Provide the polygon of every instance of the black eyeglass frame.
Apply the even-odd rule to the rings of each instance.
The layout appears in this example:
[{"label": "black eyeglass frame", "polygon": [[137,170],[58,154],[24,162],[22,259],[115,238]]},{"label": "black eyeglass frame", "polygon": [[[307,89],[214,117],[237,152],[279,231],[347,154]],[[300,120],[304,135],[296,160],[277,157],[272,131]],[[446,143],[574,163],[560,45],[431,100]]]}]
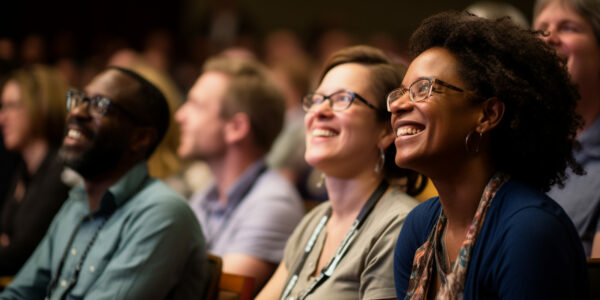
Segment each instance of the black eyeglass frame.
[{"label": "black eyeglass frame", "polygon": [[[404,87],[401,87],[393,90],[387,95],[386,100],[386,104],[388,112],[391,112],[391,104],[406,94],[407,90],[408,91],[410,101],[414,103],[424,101],[430,97],[432,92],[442,93],[434,88],[434,84],[438,84],[447,88],[454,90],[458,92],[464,92],[466,91],[451,84],[445,82],[441,80],[434,78],[421,77],[416,80],[410,85],[408,89]],[[419,83],[425,81],[429,81],[429,87],[425,97],[421,99],[415,99],[413,94],[417,94],[411,91],[414,86]]]},{"label": "black eyeglass frame", "polygon": [[[325,95],[318,93],[309,93],[302,98],[302,107],[305,112],[309,112],[314,105],[322,103],[329,99],[329,105],[332,110],[337,111],[343,111],[347,109],[351,106],[355,99],[357,99],[365,104],[373,110],[378,111],[378,108],[370,103],[363,97],[356,93],[350,91],[344,90],[340,90],[329,95]],[[335,108],[333,98],[335,96],[343,93],[347,94],[351,97],[349,101],[342,101],[347,103],[346,107],[340,108]],[[321,96],[320,100],[314,102],[315,96]],[[343,102],[341,101],[335,101],[338,102]]]},{"label": "black eyeglass frame", "polygon": [[[137,124],[141,124],[138,118],[131,112],[121,105],[115,102],[109,98],[101,95],[97,95],[92,97],[88,97],[85,93],[74,89],[72,89],[67,91],[66,100],[66,109],[68,113],[86,102],[87,102],[87,113],[95,119],[99,119],[106,115],[111,107],[114,107],[118,109],[126,115],[133,121]],[[71,104],[73,100],[78,102],[77,103]],[[92,108],[93,105],[96,108]]]}]

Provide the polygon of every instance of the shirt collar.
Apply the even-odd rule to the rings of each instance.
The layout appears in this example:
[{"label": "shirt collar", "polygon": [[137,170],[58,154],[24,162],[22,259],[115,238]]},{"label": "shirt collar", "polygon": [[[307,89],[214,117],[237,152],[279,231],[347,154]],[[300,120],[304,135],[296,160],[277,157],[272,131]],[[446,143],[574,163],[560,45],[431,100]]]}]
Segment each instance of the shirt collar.
[{"label": "shirt collar", "polygon": [[[230,189],[227,193],[227,202],[226,207],[234,207],[245,197],[247,193],[252,187],[260,174],[266,167],[264,159],[260,159],[249,166],[242,174]],[[206,198],[209,202],[218,202],[219,197],[218,194],[218,190],[216,184],[208,191]],[[213,204],[216,206],[221,206],[219,202],[219,204]],[[221,207],[221,209],[225,209],[225,207]],[[214,206],[207,203],[207,205]]]},{"label": "shirt collar", "polygon": [[[147,178],[149,177],[146,163],[144,161],[137,164],[133,167],[114,184],[110,186],[101,199],[99,209],[93,213],[94,215],[103,214],[110,214],[125,203],[129,199],[139,192],[143,186]],[[87,200],[83,182],[73,189],[72,194]]]}]

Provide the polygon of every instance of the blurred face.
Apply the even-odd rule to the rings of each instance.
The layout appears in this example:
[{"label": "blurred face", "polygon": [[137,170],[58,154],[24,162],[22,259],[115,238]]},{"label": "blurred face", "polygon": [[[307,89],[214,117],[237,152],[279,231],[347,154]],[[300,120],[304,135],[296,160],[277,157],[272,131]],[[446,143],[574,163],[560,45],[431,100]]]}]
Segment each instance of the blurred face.
[{"label": "blurred face", "polygon": [[[67,132],[59,153],[61,158],[65,161],[66,165],[74,169],[87,179],[93,177],[113,168],[118,164],[122,163],[122,159],[130,152],[131,139],[134,126],[129,117],[115,107],[111,106],[105,115],[98,118],[92,117],[88,112],[88,103],[84,102],[67,113]],[[136,111],[130,102],[139,84],[135,80],[116,70],[108,70],[95,77],[90,84],[85,87],[84,91],[88,97],[103,96],[120,105],[129,111]]]},{"label": "blurred face", "polygon": [[[450,89],[438,84],[434,84],[431,96],[423,101],[419,102],[411,102],[407,93],[391,104],[390,108],[392,112],[392,127],[396,136],[395,141],[397,152],[395,161],[398,166],[415,170],[423,173],[428,176],[432,176],[431,170],[436,170],[453,162],[461,162],[466,158],[465,139],[468,133],[475,129],[477,118],[477,111],[476,106],[469,103],[464,93]],[[459,78],[457,69],[458,63],[450,52],[441,48],[431,48],[415,58],[409,67],[402,83],[403,87],[408,88],[412,83],[421,78],[436,78],[466,91],[466,85]]]},{"label": "blurred face", "polygon": [[568,70],[574,82],[584,89],[588,86],[597,86],[600,79],[600,46],[594,35],[592,27],[584,18],[577,14],[569,4],[558,1],[552,1],[544,8],[534,22],[534,29],[546,31],[550,35],[543,38],[548,44],[554,48],[559,56],[567,59],[567,64]]},{"label": "blurred face", "polygon": [[31,137],[31,124],[29,116],[23,102],[21,100],[21,93],[20,88],[16,81],[12,81],[7,82],[2,92],[1,98],[2,108],[0,111],[0,124],[5,145],[8,150],[15,151],[22,151]]},{"label": "blurred face", "polygon": [[[318,104],[314,104],[310,111],[305,114],[306,140],[306,149],[305,158],[308,163],[330,175],[345,177],[351,176],[366,169],[373,170],[378,158],[378,146],[385,147],[390,145],[380,145],[382,137],[386,133],[385,128],[386,124],[378,123],[376,119],[376,112],[357,99],[344,111],[332,111],[329,100]],[[373,105],[375,97],[370,87],[370,72],[368,68],[358,64],[349,63],[337,66],[328,72],[315,92],[327,96],[339,91],[346,90],[359,94]]]},{"label": "blurred face", "polygon": [[178,149],[178,153],[180,157],[208,160],[223,155],[225,147],[224,132],[225,120],[221,119],[220,114],[221,101],[225,94],[229,81],[227,75],[219,72],[209,72],[202,74],[190,91],[186,102],[176,113],[175,118],[180,127],[181,131],[180,145]]}]

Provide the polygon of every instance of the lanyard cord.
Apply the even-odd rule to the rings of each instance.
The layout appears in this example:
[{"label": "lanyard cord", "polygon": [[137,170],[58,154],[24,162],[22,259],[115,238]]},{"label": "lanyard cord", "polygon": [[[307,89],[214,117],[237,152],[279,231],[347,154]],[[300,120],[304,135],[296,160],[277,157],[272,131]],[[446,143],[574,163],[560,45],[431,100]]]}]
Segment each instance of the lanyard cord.
[{"label": "lanyard cord", "polygon": [[[80,227],[84,221],[93,219],[93,214],[89,214],[80,219],[75,229],[71,235],[66,247],[61,258],[57,271],[47,288],[45,300],[50,299],[52,292],[56,286],[59,278],[62,272],[69,250]],[[83,264],[91,248],[95,242],[100,231],[110,216],[111,215],[107,215],[97,228],[93,236],[87,245],[76,267],[75,272],[69,283],[69,286],[60,298],[61,299],[65,299],[67,294],[70,292],[77,282],[80,271]]]},{"label": "lanyard cord", "polygon": [[[345,254],[352,244],[356,236],[357,232],[373,209],[375,205],[387,189],[389,185],[387,181],[383,180],[372,194],[368,200],[363,206],[359,214],[337,249],[331,261],[321,271],[317,277],[301,295],[299,299],[304,299],[313,291],[331,276]],[[280,300],[286,300],[299,279],[299,275],[308,257],[314,246],[319,235],[325,226],[331,213],[331,209],[329,209],[320,221],[307,242],[302,259],[286,286]]]},{"label": "lanyard cord", "polygon": [[[206,239],[206,245],[207,249],[210,249],[215,237],[219,237],[225,228],[228,221],[236,207],[242,202],[255,185],[258,180],[263,173],[267,170],[267,166],[263,165],[258,171],[251,181],[240,194],[240,200],[236,203],[235,207],[228,207],[225,212],[222,219],[219,223],[219,225],[214,234],[207,234]],[[210,214],[210,210],[206,210],[206,216],[207,224],[208,226],[208,221]]]},{"label": "lanyard cord", "polygon": [[[69,283],[69,285],[60,298],[61,299],[65,299],[70,292],[75,286],[78,280],[81,269],[85,260],[96,240],[101,230],[116,208],[111,207],[109,211],[100,211],[95,213],[91,213],[81,218],[71,235],[59,262],[57,271],[48,285],[46,291],[46,296],[43,300],[49,300],[54,289],[55,289],[61,274],[70,248],[83,222],[87,220],[93,220],[95,215],[101,214],[104,218],[98,226],[91,239],[88,243],[79,261],[76,266],[74,274]],[[131,196],[132,197],[139,193],[149,179],[147,174],[144,179]]]}]

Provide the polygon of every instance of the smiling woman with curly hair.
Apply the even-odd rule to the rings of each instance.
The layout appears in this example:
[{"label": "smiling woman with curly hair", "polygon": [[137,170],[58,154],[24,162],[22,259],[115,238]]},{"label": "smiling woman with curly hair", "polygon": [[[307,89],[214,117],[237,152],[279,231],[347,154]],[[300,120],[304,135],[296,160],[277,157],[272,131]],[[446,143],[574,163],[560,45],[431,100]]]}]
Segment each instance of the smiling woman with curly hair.
[{"label": "smiling woman with curly hair", "polygon": [[[570,83],[565,66],[552,50],[535,33],[516,26],[509,19],[487,20],[466,13],[446,12],[426,19],[411,37],[411,50],[415,58],[410,65],[401,86],[388,95],[388,108],[391,112],[397,152],[394,162],[401,167],[415,170],[431,178],[440,195],[419,205],[407,218],[397,241],[394,266],[397,295],[399,299],[458,299],[587,299],[587,276],[584,253],[573,225],[561,207],[544,194],[554,184],[562,185],[566,178],[566,168],[581,174],[581,167],[575,162],[572,151],[581,121],[575,110],[578,97],[577,90]],[[550,271],[544,266],[552,264]]]}]

